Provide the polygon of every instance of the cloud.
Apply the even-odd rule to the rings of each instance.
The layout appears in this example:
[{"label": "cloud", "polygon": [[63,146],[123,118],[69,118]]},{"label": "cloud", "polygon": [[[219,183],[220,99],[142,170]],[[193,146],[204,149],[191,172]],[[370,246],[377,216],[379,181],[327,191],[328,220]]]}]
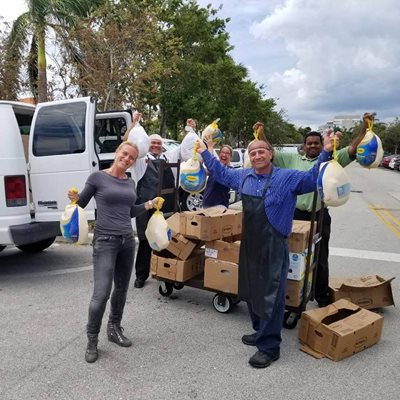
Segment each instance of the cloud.
[{"label": "cloud", "polygon": [[264,43],[266,55],[269,48],[279,41],[294,62],[283,69],[276,69],[273,73],[256,71],[257,76],[261,76],[266,83],[271,97],[279,98],[278,104],[287,110],[290,118],[299,119],[312,114],[307,110],[316,110],[311,122],[320,121],[319,114],[334,116],[338,113],[352,113],[356,111],[371,110],[377,111],[380,118],[397,116],[400,110],[397,101],[399,97],[400,85],[398,77],[400,70],[400,44],[398,40],[400,32],[400,9],[397,0],[365,0],[361,2],[354,0],[334,2],[327,0],[288,0],[278,5],[258,23],[253,23],[249,29],[254,38]]}]

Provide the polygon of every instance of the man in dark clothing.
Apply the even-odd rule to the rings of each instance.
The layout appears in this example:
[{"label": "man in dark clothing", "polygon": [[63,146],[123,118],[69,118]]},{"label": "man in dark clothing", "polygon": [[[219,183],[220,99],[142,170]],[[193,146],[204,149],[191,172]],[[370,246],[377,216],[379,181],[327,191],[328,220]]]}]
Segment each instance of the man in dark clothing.
[{"label": "man in dark clothing", "polygon": [[[320,154],[323,148],[323,139],[321,133],[312,131],[305,135],[303,148],[305,154],[287,153],[275,149],[273,164],[278,167],[294,169],[302,171],[307,171],[311,169],[317,161]],[[329,244],[331,228],[331,219],[328,208],[324,208],[323,212],[324,214],[322,227],[319,228],[321,235],[315,289],[315,299],[321,308],[330,304],[329,288]],[[368,125],[368,120],[373,117],[369,113],[365,113],[363,119],[363,125],[357,137],[346,147],[337,151],[337,160],[340,165],[344,167],[351,163],[356,157],[356,153],[357,147],[365,135]],[[313,197],[313,193],[309,193],[297,197],[294,219],[310,221],[312,212]],[[318,197],[316,218],[318,222],[321,205],[321,201]],[[253,127],[256,129],[263,124],[258,123]]]},{"label": "man in dark clothing", "polygon": [[289,264],[287,238],[290,234],[297,195],[314,191],[316,184],[320,163],[329,160],[332,145],[329,138],[326,139],[325,148],[312,169],[306,172],[272,167],[273,149],[266,141],[255,140],[249,145],[248,152],[252,168],[235,169],[224,167],[206,148],[202,141],[197,151],[202,154],[205,165],[218,182],[239,191],[242,197],[243,211],[243,224],[239,260],[239,276],[238,297],[247,302],[255,333],[242,336],[242,342],[247,345],[256,346],[258,350],[249,360],[251,367],[264,368],[280,358],[281,331],[285,307],[285,295],[286,281]]},{"label": "man in dark clothing", "polygon": [[[159,179],[159,172],[161,164],[169,161],[162,151],[162,137],[156,134],[149,136],[150,142],[149,151],[145,158],[136,162],[141,163],[145,166],[137,166],[136,174],[141,169],[142,176],[138,177],[137,174],[132,177],[137,177],[137,203],[140,204],[150,200],[157,196],[157,191]],[[145,231],[149,220],[154,211],[149,211],[136,217],[136,227],[139,240],[138,250],[135,263],[136,277],[134,284],[134,288],[142,288],[149,275],[150,270],[151,252],[152,250],[145,235]],[[164,169],[163,184],[163,188],[171,188],[175,186],[174,176],[171,168]],[[170,212],[174,210],[174,194],[169,194],[164,197],[165,201],[163,205],[163,212]]]}]

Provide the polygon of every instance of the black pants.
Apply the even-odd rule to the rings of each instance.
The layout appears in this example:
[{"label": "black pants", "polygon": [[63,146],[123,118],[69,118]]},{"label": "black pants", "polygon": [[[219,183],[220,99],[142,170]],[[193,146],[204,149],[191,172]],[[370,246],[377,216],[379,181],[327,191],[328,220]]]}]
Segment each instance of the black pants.
[{"label": "black pants", "polygon": [[147,240],[139,240],[138,252],[137,253],[135,265],[136,275],[136,279],[144,282],[149,276],[150,270],[151,254],[152,250]]},{"label": "black pants", "polygon": [[[315,298],[317,302],[326,302],[329,298],[329,292],[328,288],[329,284],[329,264],[328,260],[329,256],[329,243],[331,228],[331,218],[328,209],[324,207],[324,215],[322,229],[320,228],[321,235],[318,264],[317,269],[315,289]],[[293,219],[311,221],[311,212],[303,211],[296,209]],[[316,219],[318,222],[319,215],[319,211],[316,214]]]},{"label": "black pants", "polygon": [[135,243],[133,234],[123,236],[113,235],[99,235],[95,234],[93,241],[94,286],[93,294],[90,302],[87,329],[87,334],[98,334],[100,329],[107,302],[110,296],[113,282],[114,280],[114,289],[111,298],[110,316],[109,319],[113,322],[121,322],[131,275],[133,267],[134,251]]}]

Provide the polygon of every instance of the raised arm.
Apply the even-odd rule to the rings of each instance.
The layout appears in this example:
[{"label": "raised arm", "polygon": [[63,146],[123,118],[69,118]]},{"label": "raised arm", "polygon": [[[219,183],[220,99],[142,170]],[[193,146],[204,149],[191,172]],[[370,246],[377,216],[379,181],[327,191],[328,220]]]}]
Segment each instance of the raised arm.
[{"label": "raised arm", "polygon": [[243,169],[229,168],[221,164],[219,160],[210,153],[203,142],[199,140],[199,146],[196,151],[201,155],[210,175],[214,177],[217,182],[231,188],[235,190],[239,190],[240,182],[243,171]]},{"label": "raised arm", "polygon": [[306,172],[298,171],[294,172],[293,176],[294,190],[293,190],[297,195],[311,192],[315,190],[320,167],[321,163],[328,161],[332,157],[333,145],[335,139],[336,141],[336,145],[339,146],[339,140],[341,133],[332,134],[332,132],[328,132],[324,139],[324,148],[318,158],[317,161],[310,170]]},{"label": "raised arm", "polygon": [[129,136],[130,131],[131,131],[140,120],[142,118],[142,114],[137,111],[135,111],[132,116],[132,122],[125,132],[123,139],[123,141],[127,141]]}]

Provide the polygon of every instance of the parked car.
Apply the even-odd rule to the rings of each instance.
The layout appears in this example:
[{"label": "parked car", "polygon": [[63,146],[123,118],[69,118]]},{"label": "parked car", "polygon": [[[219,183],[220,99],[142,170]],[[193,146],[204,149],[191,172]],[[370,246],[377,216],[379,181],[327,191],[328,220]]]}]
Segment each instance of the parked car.
[{"label": "parked car", "polygon": [[246,150],[245,148],[234,148],[233,151],[232,157],[230,165],[235,168],[242,168],[244,164],[244,157]]},{"label": "parked car", "polygon": [[381,164],[381,166],[385,168],[389,168],[389,164],[392,158],[396,156],[394,155],[388,155],[384,157],[383,158]]},{"label": "parked car", "polygon": [[397,170],[399,169],[400,161],[400,155],[394,155],[396,156],[392,157],[388,165],[389,168],[393,170]]}]

